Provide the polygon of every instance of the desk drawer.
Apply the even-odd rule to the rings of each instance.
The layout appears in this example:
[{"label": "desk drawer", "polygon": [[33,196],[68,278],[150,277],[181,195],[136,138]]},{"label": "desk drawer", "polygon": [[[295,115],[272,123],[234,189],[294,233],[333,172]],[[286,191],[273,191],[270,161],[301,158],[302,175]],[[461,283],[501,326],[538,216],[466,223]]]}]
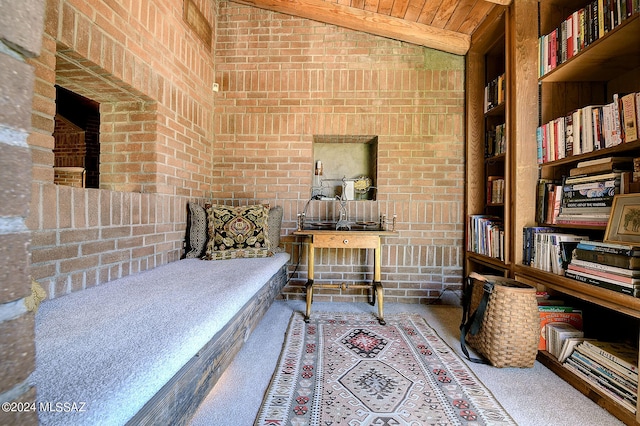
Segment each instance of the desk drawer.
[{"label": "desk drawer", "polygon": [[312,237],[313,241],[314,247],[319,248],[371,248],[376,249],[379,245],[379,236],[375,235],[368,235],[346,234],[340,235],[334,234],[321,235],[317,234]]}]

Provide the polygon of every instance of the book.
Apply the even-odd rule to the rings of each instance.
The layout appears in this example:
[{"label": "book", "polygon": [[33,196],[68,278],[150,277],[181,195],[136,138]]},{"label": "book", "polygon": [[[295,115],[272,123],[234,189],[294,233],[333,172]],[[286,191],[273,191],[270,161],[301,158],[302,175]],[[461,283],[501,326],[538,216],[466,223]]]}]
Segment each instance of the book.
[{"label": "book", "polygon": [[[570,169],[569,174],[571,176],[589,175],[608,172],[628,170],[632,170],[633,166],[633,157],[607,157],[599,159],[581,162],[574,168]],[[590,162],[592,161],[597,161],[594,163]]]},{"label": "book", "polygon": [[577,247],[574,252],[574,257],[581,260],[588,261],[621,268],[636,270],[640,269],[640,258],[631,256],[628,256],[610,253],[602,253],[591,250],[585,250]]},{"label": "book", "polygon": [[638,126],[636,113],[635,98],[635,93],[631,93],[620,97],[620,107],[622,122],[622,132],[624,136],[624,142],[627,143],[638,140]]},{"label": "book", "polygon": [[604,164],[614,164],[617,162],[622,162],[633,161],[633,157],[626,157],[606,156],[608,157],[603,157],[587,160],[580,161],[576,165],[577,168],[588,167],[595,165]]},{"label": "book", "polygon": [[574,310],[571,312],[559,312],[539,311],[540,321],[540,329],[539,350],[547,350],[546,331],[547,324],[562,323],[566,323],[570,324],[579,330],[583,330],[583,322],[582,311],[578,310]]},{"label": "book", "polygon": [[586,240],[580,242],[577,247],[583,249],[587,250],[591,250],[603,253],[609,253],[622,255],[629,256],[640,256],[640,246],[635,245],[631,244],[613,243],[598,241],[590,240]]},{"label": "book", "polygon": [[609,213],[603,214],[598,213],[586,214],[570,214],[561,212],[556,219],[556,223],[562,225],[594,226],[603,227],[607,225],[609,218]]}]

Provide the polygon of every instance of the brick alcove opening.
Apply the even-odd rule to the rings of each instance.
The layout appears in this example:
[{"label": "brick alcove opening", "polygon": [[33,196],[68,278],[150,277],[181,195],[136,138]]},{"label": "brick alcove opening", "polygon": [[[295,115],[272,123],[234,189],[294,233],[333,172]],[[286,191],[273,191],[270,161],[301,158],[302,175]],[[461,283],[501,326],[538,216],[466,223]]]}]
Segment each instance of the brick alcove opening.
[{"label": "brick alcove opening", "polygon": [[[59,45],[56,57],[56,95],[63,104],[57,108],[56,121],[56,129],[63,121],[60,116],[75,125],[77,133],[84,131],[86,182],[86,187],[129,192],[157,192],[158,180],[158,150],[156,133],[157,127],[157,103],[147,96],[76,53]],[[69,111],[79,107],[85,109],[81,114]],[[73,102],[73,107],[64,106],[66,102]],[[76,137],[79,141],[82,137],[78,133]],[[63,160],[56,158],[56,162]]]},{"label": "brick alcove opening", "polygon": [[99,188],[99,165],[100,149],[99,140],[100,116],[98,103],[56,85],[56,110],[54,136],[55,143],[54,154],[54,184],[91,188]]}]

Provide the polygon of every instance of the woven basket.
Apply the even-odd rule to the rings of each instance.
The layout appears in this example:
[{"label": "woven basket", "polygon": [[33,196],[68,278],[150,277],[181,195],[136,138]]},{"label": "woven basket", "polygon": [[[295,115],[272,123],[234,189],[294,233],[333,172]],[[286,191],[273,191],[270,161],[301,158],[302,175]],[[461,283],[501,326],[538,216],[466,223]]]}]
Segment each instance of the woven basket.
[{"label": "woven basket", "polygon": [[[481,354],[495,367],[533,367],[538,349],[540,330],[540,322],[536,297],[536,289],[532,286],[503,277],[487,275],[483,277],[495,284],[489,299],[480,329],[476,335],[467,334],[467,343]],[[471,308],[470,312],[474,312],[480,303],[483,295],[483,282],[474,278],[471,300]]]}]

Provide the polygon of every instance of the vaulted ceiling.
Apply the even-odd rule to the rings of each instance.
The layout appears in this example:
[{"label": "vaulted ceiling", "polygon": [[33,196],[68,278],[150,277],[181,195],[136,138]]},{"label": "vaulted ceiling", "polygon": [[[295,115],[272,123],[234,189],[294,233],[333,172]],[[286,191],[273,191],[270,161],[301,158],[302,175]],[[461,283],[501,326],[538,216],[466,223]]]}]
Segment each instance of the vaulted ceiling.
[{"label": "vaulted ceiling", "polygon": [[466,54],[469,49],[472,34],[490,14],[496,13],[510,4],[512,0],[233,0],[240,3],[343,27],[420,45],[460,55]]}]

